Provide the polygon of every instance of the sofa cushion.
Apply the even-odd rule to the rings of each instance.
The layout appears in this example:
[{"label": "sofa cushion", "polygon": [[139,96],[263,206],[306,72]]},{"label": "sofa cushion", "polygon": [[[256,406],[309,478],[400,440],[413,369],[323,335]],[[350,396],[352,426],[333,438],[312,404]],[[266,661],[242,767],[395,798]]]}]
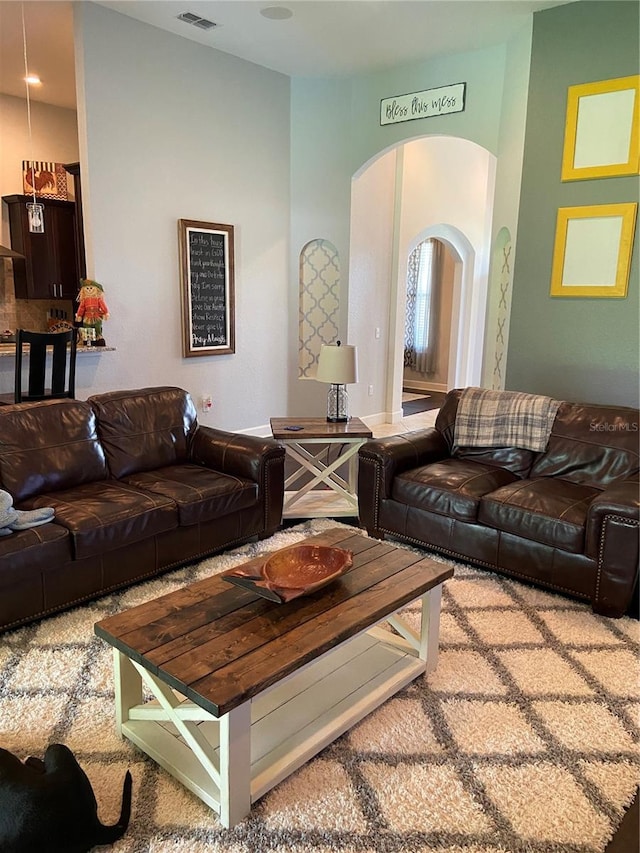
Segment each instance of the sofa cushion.
[{"label": "sofa cushion", "polygon": [[638,442],[639,416],[638,410],[619,406],[600,406],[565,402],[561,404],[556,417],[546,451],[538,456],[529,475],[531,479],[542,477],[558,477],[571,482],[584,484],[603,489],[618,479],[627,478],[639,473]]},{"label": "sofa cushion", "polygon": [[484,495],[504,485],[517,480],[516,476],[506,469],[463,459],[451,458],[412,469],[396,476],[392,486],[392,498],[406,505],[436,513],[448,515],[463,521],[476,521],[480,498]]},{"label": "sofa cushion", "polygon": [[536,454],[529,450],[518,448],[502,447],[498,448],[458,447],[453,450],[453,457],[477,462],[495,467],[504,468],[520,478],[528,477]]},{"label": "sofa cushion", "polygon": [[10,535],[0,537],[0,578],[3,585],[53,567],[73,560],[70,536],[66,528],[53,522],[14,532]]},{"label": "sofa cushion", "polygon": [[25,502],[22,508],[32,508],[46,506],[54,506],[56,523],[67,528],[71,535],[76,559],[97,556],[104,553],[176,528],[178,524],[178,512],[174,502],[162,496],[142,492],[128,485],[111,480],[86,484],[64,491],[42,495]]},{"label": "sofa cushion", "polygon": [[105,479],[108,475],[104,453],[98,439],[94,414],[88,403],[65,399],[0,407],[0,477],[2,488],[11,493],[16,504],[34,495],[73,487],[89,482]]},{"label": "sofa cushion", "polygon": [[142,490],[163,496],[173,501],[178,507],[180,525],[189,525],[204,522],[233,513],[256,504],[258,496],[258,484],[236,477],[222,474],[194,464],[170,466],[149,472],[142,472],[128,476],[122,481]]},{"label": "sofa cushion", "polygon": [[590,503],[601,491],[592,487],[574,483],[558,478],[543,478],[532,480],[524,480],[504,486],[482,498],[478,515],[479,522],[500,530],[573,553],[582,553],[584,549],[586,516]]},{"label": "sofa cushion", "polygon": [[188,393],[182,389],[174,387],[155,387],[137,390],[112,392],[91,397],[88,401],[97,415],[98,431],[106,456],[111,475],[118,479],[137,472],[146,471],[186,462],[189,455],[189,442],[197,427],[195,407]]}]

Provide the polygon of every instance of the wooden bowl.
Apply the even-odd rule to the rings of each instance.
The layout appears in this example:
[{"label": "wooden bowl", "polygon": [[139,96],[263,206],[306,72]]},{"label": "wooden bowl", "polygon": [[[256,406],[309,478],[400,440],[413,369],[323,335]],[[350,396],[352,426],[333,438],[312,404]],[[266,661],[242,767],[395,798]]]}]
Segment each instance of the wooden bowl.
[{"label": "wooden bowl", "polygon": [[353,564],[352,552],[340,548],[318,545],[300,545],[284,549],[273,554],[263,565],[262,574],[268,586],[272,589],[289,589],[302,590],[306,593],[324,586],[347,571]]}]

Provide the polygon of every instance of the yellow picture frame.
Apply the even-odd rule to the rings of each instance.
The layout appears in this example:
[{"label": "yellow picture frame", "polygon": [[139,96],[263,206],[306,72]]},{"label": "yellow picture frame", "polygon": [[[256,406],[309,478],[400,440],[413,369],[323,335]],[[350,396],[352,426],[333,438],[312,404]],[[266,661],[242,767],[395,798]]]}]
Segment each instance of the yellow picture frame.
[{"label": "yellow picture frame", "polygon": [[638,203],[612,204],[562,208],[558,210],[552,268],[550,292],[551,297],[590,297],[623,298],[627,295]]},{"label": "yellow picture frame", "polygon": [[568,181],[640,174],[640,75],[625,77],[568,87],[567,106],[561,180]]}]

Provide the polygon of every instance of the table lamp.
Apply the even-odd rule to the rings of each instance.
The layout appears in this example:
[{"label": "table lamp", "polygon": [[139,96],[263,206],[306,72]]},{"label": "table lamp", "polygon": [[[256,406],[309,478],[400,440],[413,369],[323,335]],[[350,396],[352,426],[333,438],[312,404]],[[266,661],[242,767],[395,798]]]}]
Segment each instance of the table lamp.
[{"label": "table lamp", "polygon": [[318,381],[330,383],[327,404],[327,422],[347,422],[349,418],[348,413],[348,397],[346,384],[357,382],[357,350],[355,346],[343,345],[338,340],[335,345],[322,345],[319,357],[316,377]]}]

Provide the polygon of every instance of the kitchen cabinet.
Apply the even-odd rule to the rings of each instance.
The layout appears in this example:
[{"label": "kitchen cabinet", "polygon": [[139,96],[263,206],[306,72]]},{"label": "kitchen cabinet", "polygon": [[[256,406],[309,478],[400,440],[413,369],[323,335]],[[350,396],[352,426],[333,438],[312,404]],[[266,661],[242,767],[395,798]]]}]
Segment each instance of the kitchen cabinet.
[{"label": "kitchen cabinet", "polygon": [[84,228],[82,208],[82,195],[80,165],[79,162],[64,164],[65,171],[73,176],[75,207],[76,258],[80,280],[86,277],[86,259],[84,235]]},{"label": "kitchen cabinet", "polygon": [[8,206],[11,248],[25,256],[25,261],[14,261],[15,298],[38,299],[54,299],[75,300],[79,289],[79,276],[77,250],[75,202],[40,198],[35,199],[44,206],[44,233],[33,233],[29,231],[26,204],[34,200],[31,196],[11,195],[2,198]]}]

